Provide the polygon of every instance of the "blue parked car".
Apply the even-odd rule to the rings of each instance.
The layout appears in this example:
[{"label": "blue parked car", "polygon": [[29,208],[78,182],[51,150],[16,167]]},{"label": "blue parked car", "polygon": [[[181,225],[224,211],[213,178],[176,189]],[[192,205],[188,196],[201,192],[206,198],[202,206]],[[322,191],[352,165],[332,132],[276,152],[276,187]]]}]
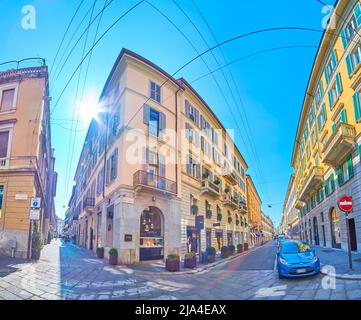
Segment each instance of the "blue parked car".
[{"label": "blue parked car", "polygon": [[281,241],[279,249],[277,255],[277,263],[278,273],[280,278],[285,277],[295,278],[318,274],[320,271],[320,261],[315,253],[308,244],[303,241]]}]

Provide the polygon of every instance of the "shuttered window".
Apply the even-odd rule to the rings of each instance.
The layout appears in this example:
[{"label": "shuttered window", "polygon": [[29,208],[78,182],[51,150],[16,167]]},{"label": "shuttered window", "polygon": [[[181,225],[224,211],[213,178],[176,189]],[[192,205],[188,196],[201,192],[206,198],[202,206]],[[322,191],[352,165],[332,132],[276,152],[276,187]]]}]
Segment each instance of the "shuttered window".
[{"label": "shuttered window", "polygon": [[14,103],[15,89],[10,89],[6,90],[0,91],[0,112],[5,112],[10,111],[14,109],[13,105]]},{"label": "shuttered window", "polygon": [[359,92],[355,92],[355,93],[353,97],[354,110],[355,118],[356,122],[359,122],[361,118],[361,105],[360,96]]},{"label": "shuttered window", "polygon": [[157,84],[155,82],[151,81],[150,84],[150,98],[158,102],[159,103],[161,103],[161,87]]}]

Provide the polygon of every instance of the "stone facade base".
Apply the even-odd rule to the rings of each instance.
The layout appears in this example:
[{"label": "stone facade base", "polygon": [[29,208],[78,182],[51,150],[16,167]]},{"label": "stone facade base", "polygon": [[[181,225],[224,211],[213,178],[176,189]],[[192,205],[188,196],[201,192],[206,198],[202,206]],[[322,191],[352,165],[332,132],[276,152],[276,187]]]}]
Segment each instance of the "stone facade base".
[{"label": "stone facade base", "polygon": [[27,231],[21,230],[12,230],[6,229],[4,230],[0,230],[0,254],[11,256],[12,255],[12,251],[10,245],[11,240],[15,240],[16,241],[15,256],[17,258],[27,258],[28,233]]}]

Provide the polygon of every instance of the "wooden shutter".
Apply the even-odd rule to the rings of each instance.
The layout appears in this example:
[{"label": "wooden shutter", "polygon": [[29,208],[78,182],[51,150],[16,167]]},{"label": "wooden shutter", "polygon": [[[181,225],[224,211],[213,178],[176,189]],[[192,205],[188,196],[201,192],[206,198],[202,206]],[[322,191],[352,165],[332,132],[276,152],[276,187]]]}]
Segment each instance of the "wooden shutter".
[{"label": "wooden shutter", "polygon": [[144,124],[149,125],[150,117],[150,106],[146,104],[145,103],[143,110],[143,120]]},{"label": "wooden shutter", "polygon": [[166,127],[166,115],[164,113],[160,112],[159,115],[159,128],[160,130],[164,130]]},{"label": "wooden shutter", "polygon": [[347,166],[349,177],[350,178],[352,178],[354,174],[353,164],[352,155],[351,153],[347,158]]},{"label": "wooden shutter", "polygon": [[354,110],[356,123],[357,121],[358,123],[361,117],[361,108],[360,103],[359,94],[360,93],[356,92],[355,93],[353,96]]},{"label": "wooden shutter", "polygon": [[352,73],[353,73],[353,69],[351,60],[351,56],[349,53],[346,57],[346,63],[349,77],[351,77]]},{"label": "wooden shutter", "polygon": [[342,109],[340,115],[342,124],[343,123],[347,123],[347,117],[346,110],[344,109]]},{"label": "wooden shutter", "polygon": [[190,108],[188,100],[185,100],[185,113],[188,118],[190,114]]},{"label": "wooden shutter", "polygon": [[341,186],[343,185],[344,181],[343,175],[342,168],[341,166],[338,166],[337,169],[338,185]]},{"label": "wooden shutter", "polygon": [[342,85],[342,83],[340,74],[339,72],[336,76],[336,83],[339,95],[340,94],[341,94],[343,90]]},{"label": "wooden shutter", "polygon": [[348,41],[345,30],[344,28],[341,33],[342,42],[343,44],[343,48],[346,49],[348,45]]}]

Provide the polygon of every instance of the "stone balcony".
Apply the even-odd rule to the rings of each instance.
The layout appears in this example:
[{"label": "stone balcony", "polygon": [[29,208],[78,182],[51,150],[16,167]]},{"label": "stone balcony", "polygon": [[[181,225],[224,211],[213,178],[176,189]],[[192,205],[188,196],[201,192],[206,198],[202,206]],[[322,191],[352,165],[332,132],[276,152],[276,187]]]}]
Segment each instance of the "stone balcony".
[{"label": "stone balcony", "polygon": [[235,209],[239,207],[239,203],[237,199],[230,194],[228,193],[224,193],[222,196],[222,200],[225,206],[228,206]]},{"label": "stone balcony", "polygon": [[295,208],[299,210],[301,210],[305,203],[303,201],[299,200],[297,200],[295,204]]},{"label": "stone balcony", "polygon": [[201,192],[209,195],[215,197],[219,197],[221,192],[220,189],[219,185],[215,184],[214,182],[207,178],[208,179],[203,179],[201,183]]},{"label": "stone balcony", "polygon": [[355,141],[356,131],[354,126],[344,123],[340,123],[336,128],[336,129],[329,138],[325,144],[323,148],[323,162],[333,167],[337,167],[347,156],[350,153],[354,150],[355,146]]},{"label": "stone balcony", "polygon": [[313,166],[311,169],[309,174],[305,180],[303,184],[303,186],[300,192],[298,197],[301,201],[305,202],[309,199],[311,195],[317,191],[323,184],[324,178],[324,172],[323,168],[317,166]]},{"label": "stone balcony", "polygon": [[235,172],[231,171],[227,171],[223,173],[222,176],[228,183],[232,185],[236,185],[237,183],[236,175]]}]

